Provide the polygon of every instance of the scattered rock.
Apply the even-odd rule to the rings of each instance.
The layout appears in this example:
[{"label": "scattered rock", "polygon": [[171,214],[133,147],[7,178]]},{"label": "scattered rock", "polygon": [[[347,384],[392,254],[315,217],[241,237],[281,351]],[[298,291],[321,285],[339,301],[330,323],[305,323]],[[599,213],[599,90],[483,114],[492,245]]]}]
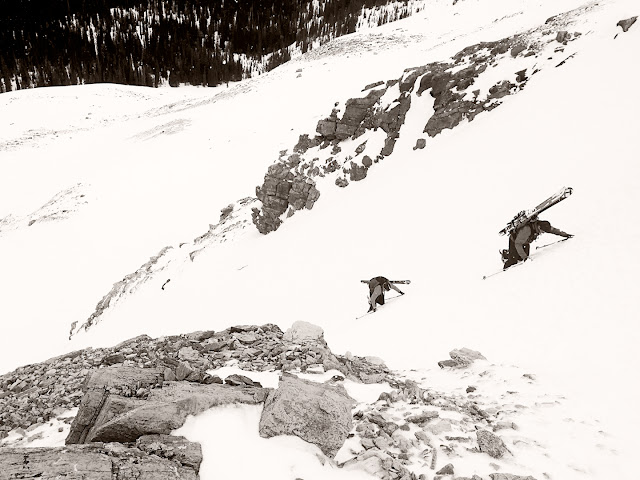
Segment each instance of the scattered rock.
[{"label": "scattered rock", "polygon": [[460,368],[464,368],[472,364],[476,360],[487,360],[484,356],[478,352],[467,348],[460,349],[455,349],[448,353],[450,354],[451,360],[446,360],[438,362],[438,365],[442,368],[447,367]]},{"label": "scattered rock", "polygon": [[436,472],[436,475],[453,475],[454,473],[454,466],[450,463],[449,463],[442,468]]},{"label": "scattered rock", "polygon": [[416,144],[413,148],[413,150],[420,149],[424,149],[426,145],[426,139],[422,138],[420,138],[416,140]]},{"label": "scattered rock", "polygon": [[193,468],[195,472],[198,472],[203,458],[201,447],[198,443],[189,442],[185,437],[169,435],[146,435],[137,439],[136,446],[140,450],[149,454],[176,461],[181,464]]},{"label": "scattered rock", "polygon": [[501,458],[508,450],[501,438],[486,430],[477,430],[476,432],[477,440],[480,451],[488,454],[494,458]]},{"label": "scattered rock", "polygon": [[507,473],[494,473],[489,475],[491,479],[492,480],[537,480],[532,476],[520,476]]},{"label": "scattered rock", "polygon": [[635,23],[638,17],[636,16],[627,19],[621,20],[617,23],[617,26],[619,26],[622,28],[623,32],[627,32],[631,26]]},{"label": "scattered rock", "polygon": [[406,418],[407,422],[418,424],[424,424],[434,419],[439,417],[439,413],[436,411],[426,411],[417,415],[413,415]]},{"label": "scattered rock", "polygon": [[247,376],[235,374],[227,377],[224,383],[228,385],[234,386],[238,386],[245,387],[243,386],[256,387],[262,387],[259,382],[255,382]]}]

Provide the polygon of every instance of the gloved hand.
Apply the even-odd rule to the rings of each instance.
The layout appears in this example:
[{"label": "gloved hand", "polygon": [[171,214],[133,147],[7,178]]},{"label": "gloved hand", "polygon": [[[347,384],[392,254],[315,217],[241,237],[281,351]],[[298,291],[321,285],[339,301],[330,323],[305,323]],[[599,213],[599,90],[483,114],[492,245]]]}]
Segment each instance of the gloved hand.
[{"label": "gloved hand", "polygon": [[400,292],[400,295],[404,295],[404,292]]}]

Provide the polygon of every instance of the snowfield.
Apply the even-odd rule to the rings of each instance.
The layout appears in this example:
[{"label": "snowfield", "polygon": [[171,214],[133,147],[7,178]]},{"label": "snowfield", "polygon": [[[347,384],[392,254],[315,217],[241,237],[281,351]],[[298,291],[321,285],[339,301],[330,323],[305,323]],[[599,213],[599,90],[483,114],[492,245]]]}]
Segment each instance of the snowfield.
[{"label": "snowfield", "polygon": [[[55,87],[0,94],[0,373],[87,346],[110,346],[142,333],[152,337],[247,324],[275,323],[285,330],[299,319],[321,326],[333,352],[379,356],[394,371],[443,391],[463,390],[470,384],[483,384],[482,399],[522,405],[520,434],[539,443],[506,460],[501,471],[558,479],[630,479],[636,463],[630,451],[640,424],[638,373],[640,263],[632,250],[640,241],[637,208],[640,204],[639,99],[632,84],[639,74],[640,24],[623,33],[616,22],[639,14],[634,0],[605,0],[589,3],[576,0],[427,1],[426,9],[407,19],[344,37],[259,77],[212,89],[189,87],[152,89],[114,85]],[[414,98],[393,154],[371,168],[366,179],[344,188],[318,183],[321,196],[311,211],[299,211],[276,232],[263,236],[247,221],[227,237],[219,237],[191,260],[188,249],[219,220],[221,209],[254,195],[268,168],[286,148],[290,153],[301,133],[314,133],[317,122],[373,82],[401,77],[403,69],[447,58],[470,44],[500,39],[543,24],[548,17],[588,4],[571,28],[583,35],[563,52],[564,65],[543,67],[518,94],[504,98],[502,106],[431,138],[421,132],[434,107],[430,94]],[[318,461],[319,450],[296,438],[262,439],[257,436],[258,406],[212,410],[187,422],[179,433],[204,445],[203,480],[220,476],[220,466],[207,465],[207,459],[222,452],[237,478],[374,478],[361,471],[340,469]],[[540,250],[534,248],[557,239],[546,234],[532,245],[532,262],[483,280],[501,268],[498,250],[508,245],[497,233],[519,210],[531,208],[565,185],[573,188],[573,195],[540,216],[575,238]],[[86,331],[79,329],[111,287],[170,245],[164,266],[104,312],[99,322]],[[359,281],[379,275],[411,281],[404,297],[356,321],[367,309],[367,288]],[[466,372],[439,369],[436,363],[461,346],[480,351],[488,360]],[[519,58],[490,72],[475,88],[488,89],[503,71],[518,72]],[[470,455],[455,474],[471,476],[479,467]],[[514,384],[518,391],[514,401],[501,398]],[[64,441],[55,423],[51,445]],[[536,376],[533,384],[520,382],[524,372]],[[419,137],[426,138],[425,149],[413,149]],[[364,391],[352,394],[360,401],[371,401]]]}]

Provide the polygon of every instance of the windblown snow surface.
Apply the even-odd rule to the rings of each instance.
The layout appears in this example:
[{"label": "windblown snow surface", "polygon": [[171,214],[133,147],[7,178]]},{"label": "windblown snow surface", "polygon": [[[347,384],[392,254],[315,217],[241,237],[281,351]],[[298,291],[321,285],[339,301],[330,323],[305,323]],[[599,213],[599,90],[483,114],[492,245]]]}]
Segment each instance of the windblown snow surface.
[{"label": "windblown snow surface", "polygon": [[[519,94],[505,98],[501,107],[427,140],[426,149],[413,149],[433,106],[431,96],[415,97],[393,154],[372,168],[366,179],[342,189],[330,183],[317,185],[322,194],[313,209],[296,213],[276,232],[264,237],[250,224],[191,259],[180,251],[217,222],[221,208],[253,195],[281,150],[291,150],[301,133],[314,133],[317,121],[327,116],[334,104],[358,96],[365,85],[399,77],[406,68],[446,59],[470,44],[496,40],[544,23],[548,17],[583,5],[577,0],[428,1],[425,10],[408,19],[344,37],[257,78],[213,89],[190,87],[152,89],[108,84],[37,89],[0,94],[0,372],[84,347],[110,346],[144,332],[152,337],[245,324],[276,323],[284,330],[299,319],[320,325],[333,352],[381,357],[391,369],[432,387],[455,391],[479,382],[487,399],[516,389],[526,436],[535,439],[538,454],[523,447],[514,458],[495,462],[508,472],[556,479],[631,478],[638,470],[628,450],[640,425],[638,411],[639,263],[633,249],[639,243],[640,165],[637,111],[640,105],[634,82],[639,73],[640,26],[623,33],[617,21],[639,14],[634,0],[601,0],[572,27],[583,34],[576,52],[563,66],[542,69]],[[371,478],[367,473],[320,464],[317,448],[295,438],[261,439],[257,433],[258,406],[215,409],[187,422],[180,432],[203,443],[205,457],[200,478]],[[575,238],[535,252],[531,263],[487,279],[481,277],[501,269],[498,250],[507,244],[497,233],[520,209],[532,207],[563,186],[573,187],[574,194],[542,216]],[[82,325],[112,286],[168,246],[174,247],[167,267],[108,309],[95,326],[68,339],[70,324]],[[412,281],[404,297],[365,317],[367,288],[359,281],[378,275]],[[465,373],[440,370],[436,363],[460,346],[478,350],[488,359]],[[472,455],[456,462],[456,475],[483,474]],[[361,401],[380,392],[373,386],[352,393]],[[535,387],[519,385],[523,372],[535,375]],[[546,234],[536,244],[555,240]]]}]

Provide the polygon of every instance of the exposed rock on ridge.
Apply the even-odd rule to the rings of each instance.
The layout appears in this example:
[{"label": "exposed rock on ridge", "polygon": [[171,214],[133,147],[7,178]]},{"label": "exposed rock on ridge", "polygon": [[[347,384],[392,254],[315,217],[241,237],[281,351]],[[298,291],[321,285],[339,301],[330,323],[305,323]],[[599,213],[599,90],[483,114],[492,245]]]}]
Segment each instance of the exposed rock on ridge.
[{"label": "exposed rock on ridge", "polygon": [[[319,196],[319,179],[330,176],[336,186],[345,187],[352,181],[362,181],[372,166],[392,154],[414,97],[418,98],[428,92],[433,99],[433,113],[425,119],[424,133],[429,137],[435,137],[444,130],[454,128],[464,121],[472,122],[479,113],[491,111],[501,105],[503,98],[521,91],[536,72],[540,69],[543,55],[549,60],[563,52],[564,46],[580,37],[582,33],[569,31],[573,18],[594,9],[595,5],[587,5],[575,10],[552,17],[543,25],[525,32],[493,42],[481,42],[463,49],[449,60],[406,69],[400,78],[368,85],[363,89],[364,95],[346,100],[344,114],[340,118],[338,109],[334,108],[329,116],[319,121],[314,136],[303,134],[289,156],[284,150],[277,161],[270,166],[261,186],[256,187],[256,195],[263,205],[253,208],[252,219],[258,230],[264,234],[277,230],[285,218],[303,208],[311,209]],[[473,88],[477,80],[485,74],[491,75],[491,68],[518,58],[523,59],[530,56],[529,67],[520,69],[502,79],[493,80],[491,87]],[[355,140],[364,137],[364,143],[352,152],[347,152],[346,140]],[[426,147],[425,138],[417,138],[415,150]],[[366,147],[368,139],[376,137],[374,152]],[[570,55],[556,66],[564,64]],[[322,152],[330,147],[330,152]]]},{"label": "exposed rock on ridge", "polygon": [[[133,338],[111,348],[89,349],[74,352],[37,364],[21,367],[0,377],[0,432],[7,432],[16,428],[27,428],[50,421],[72,408],[79,406],[85,392],[92,392],[96,403],[103,394],[97,385],[104,385],[107,394],[115,394],[127,398],[145,400],[162,382],[181,380],[202,384],[223,383],[222,379],[207,374],[207,370],[219,368],[233,362],[246,371],[307,371],[307,369],[338,370],[346,377],[360,382],[371,383],[383,380],[389,372],[386,366],[372,363],[361,357],[335,355],[330,351],[320,328],[301,322],[294,325],[286,335],[276,325],[268,324],[260,326],[247,325],[231,327],[219,332],[208,331],[153,339],[145,335]],[[128,368],[119,371],[104,369],[110,365]]]},{"label": "exposed rock on ridge", "polygon": [[222,209],[218,224],[209,224],[209,231],[196,238],[192,242],[182,243],[178,247],[168,246],[163,248],[135,271],[126,275],[120,280],[114,283],[111,289],[97,304],[94,311],[82,325],[78,326],[76,321],[70,327],[69,339],[81,329],[87,330],[99,322],[103,313],[129,294],[133,292],[167,269],[172,262],[178,260],[182,261],[193,260],[207,247],[213,244],[225,242],[237,235],[250,223],[250,218],[247,214],[249,206],[257,200],[253,198],[244,198]]},{"label": "exposed rock on ridge", "polygon": [[197,480],[202,456],[200,445],[189,442],[182,437],[148,437],[140,440],[137,446],[114,443],[99,443],[52,448],[5,448],[0,451],[0,479],[37,478],[44,480],[56,480],[61,478],[83,480]]}]

